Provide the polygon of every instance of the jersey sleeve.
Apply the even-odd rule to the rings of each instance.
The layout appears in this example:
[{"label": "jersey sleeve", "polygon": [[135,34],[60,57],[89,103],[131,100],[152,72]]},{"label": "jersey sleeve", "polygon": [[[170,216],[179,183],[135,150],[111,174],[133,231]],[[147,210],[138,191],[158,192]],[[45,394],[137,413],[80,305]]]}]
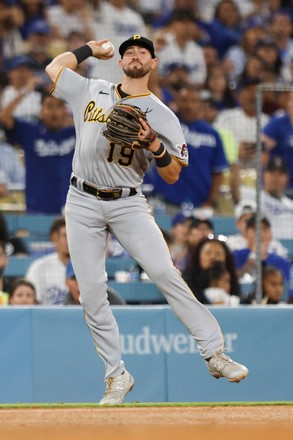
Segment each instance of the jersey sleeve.
[{"label": "jersey sleeve", "polygon": [[82,98],[87,94],[89,88],[89,84],[90,80],[67,68],[63,68],[60,72],[54,84],[51,94],[56,98],[61,99],[65,101],[70,105],[73,110],[80,108]]},{"label": "jersey sleeve", "polygon": [[160,139],[166,148],[170,155],[177,159],[181,166],[188,166],[188,150],[186,142],[179,120],[175,114],[171,110],[167,108],[165,115],[161,117],[159,116],[155,122],[154,120],[154,124],[151,123],[153,129],[157,132]]},{"label": "jersey sleeve", "polygon": [[173,140],[171,144],[167,145],[168,152],[177,159],[181,166],[187,166],[189,157],[188,156],[188,150],[185,138],[178,118],[174,114],[173,120],[171,120],[168,129],[173,136]]}]

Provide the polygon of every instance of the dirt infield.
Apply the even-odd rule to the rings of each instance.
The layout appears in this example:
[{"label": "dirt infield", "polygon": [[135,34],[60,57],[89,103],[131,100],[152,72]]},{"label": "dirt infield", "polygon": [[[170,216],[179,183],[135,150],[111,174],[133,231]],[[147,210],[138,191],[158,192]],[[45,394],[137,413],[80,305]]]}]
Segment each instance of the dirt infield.
[{"label": "dirt infield", "polygon": [[91,440],[96,438],[110,440],[194,440],[230,440],[288,440],[293,438],[293,406],[242,406],[230,407],[208,406],[206,407],[176,407],[162,408],[158,407],[140,408],[76,408],[46,409],[42,408],[34,409],[0,409],[0,440]]}]

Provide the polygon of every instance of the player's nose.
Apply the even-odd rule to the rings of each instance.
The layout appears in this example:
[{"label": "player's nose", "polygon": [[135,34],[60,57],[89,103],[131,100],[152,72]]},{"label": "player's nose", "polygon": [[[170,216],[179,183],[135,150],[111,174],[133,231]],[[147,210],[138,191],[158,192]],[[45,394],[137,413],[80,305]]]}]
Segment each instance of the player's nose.
[{"label": "player's nose", "polygon": [[133,56],[132,54],[133,59],[137,59],[139,56],[139,49],[138,47],[134,47],[133,52]]}]

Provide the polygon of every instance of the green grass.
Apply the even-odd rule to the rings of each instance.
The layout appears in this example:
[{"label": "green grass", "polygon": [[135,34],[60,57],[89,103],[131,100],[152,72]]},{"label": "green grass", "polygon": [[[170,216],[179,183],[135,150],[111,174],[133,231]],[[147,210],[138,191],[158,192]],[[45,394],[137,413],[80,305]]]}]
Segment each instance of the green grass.
[{"label": "green grass", "polygon": [[[129,403],[123,403],[125,404],[114,406],[116,407],[130,408],[161,407],[210,407],[245,406],[250,407],[257,406],[293,406],[293,401],[276,401],[272,402],[176,402],[148,403],[143,403],[139,402]],[[15,403],[11,404],[0,404],[0,409],[34,409],[38,408],[42,409],[81,408],[105,408],[105,406],[101,406],[96,403]],[[113,406],[109,407],[113,408]]]}]

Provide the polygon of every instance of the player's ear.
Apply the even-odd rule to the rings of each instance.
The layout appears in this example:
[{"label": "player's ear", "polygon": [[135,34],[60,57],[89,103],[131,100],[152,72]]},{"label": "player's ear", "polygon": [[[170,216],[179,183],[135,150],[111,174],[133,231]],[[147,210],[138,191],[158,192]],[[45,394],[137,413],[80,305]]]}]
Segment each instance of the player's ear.
[{"label": "player's ear", "polygon": [[158,59],[156,58],[152,58],[151,65],[152,70],[153,70],[157,67],[158,63]]}]

